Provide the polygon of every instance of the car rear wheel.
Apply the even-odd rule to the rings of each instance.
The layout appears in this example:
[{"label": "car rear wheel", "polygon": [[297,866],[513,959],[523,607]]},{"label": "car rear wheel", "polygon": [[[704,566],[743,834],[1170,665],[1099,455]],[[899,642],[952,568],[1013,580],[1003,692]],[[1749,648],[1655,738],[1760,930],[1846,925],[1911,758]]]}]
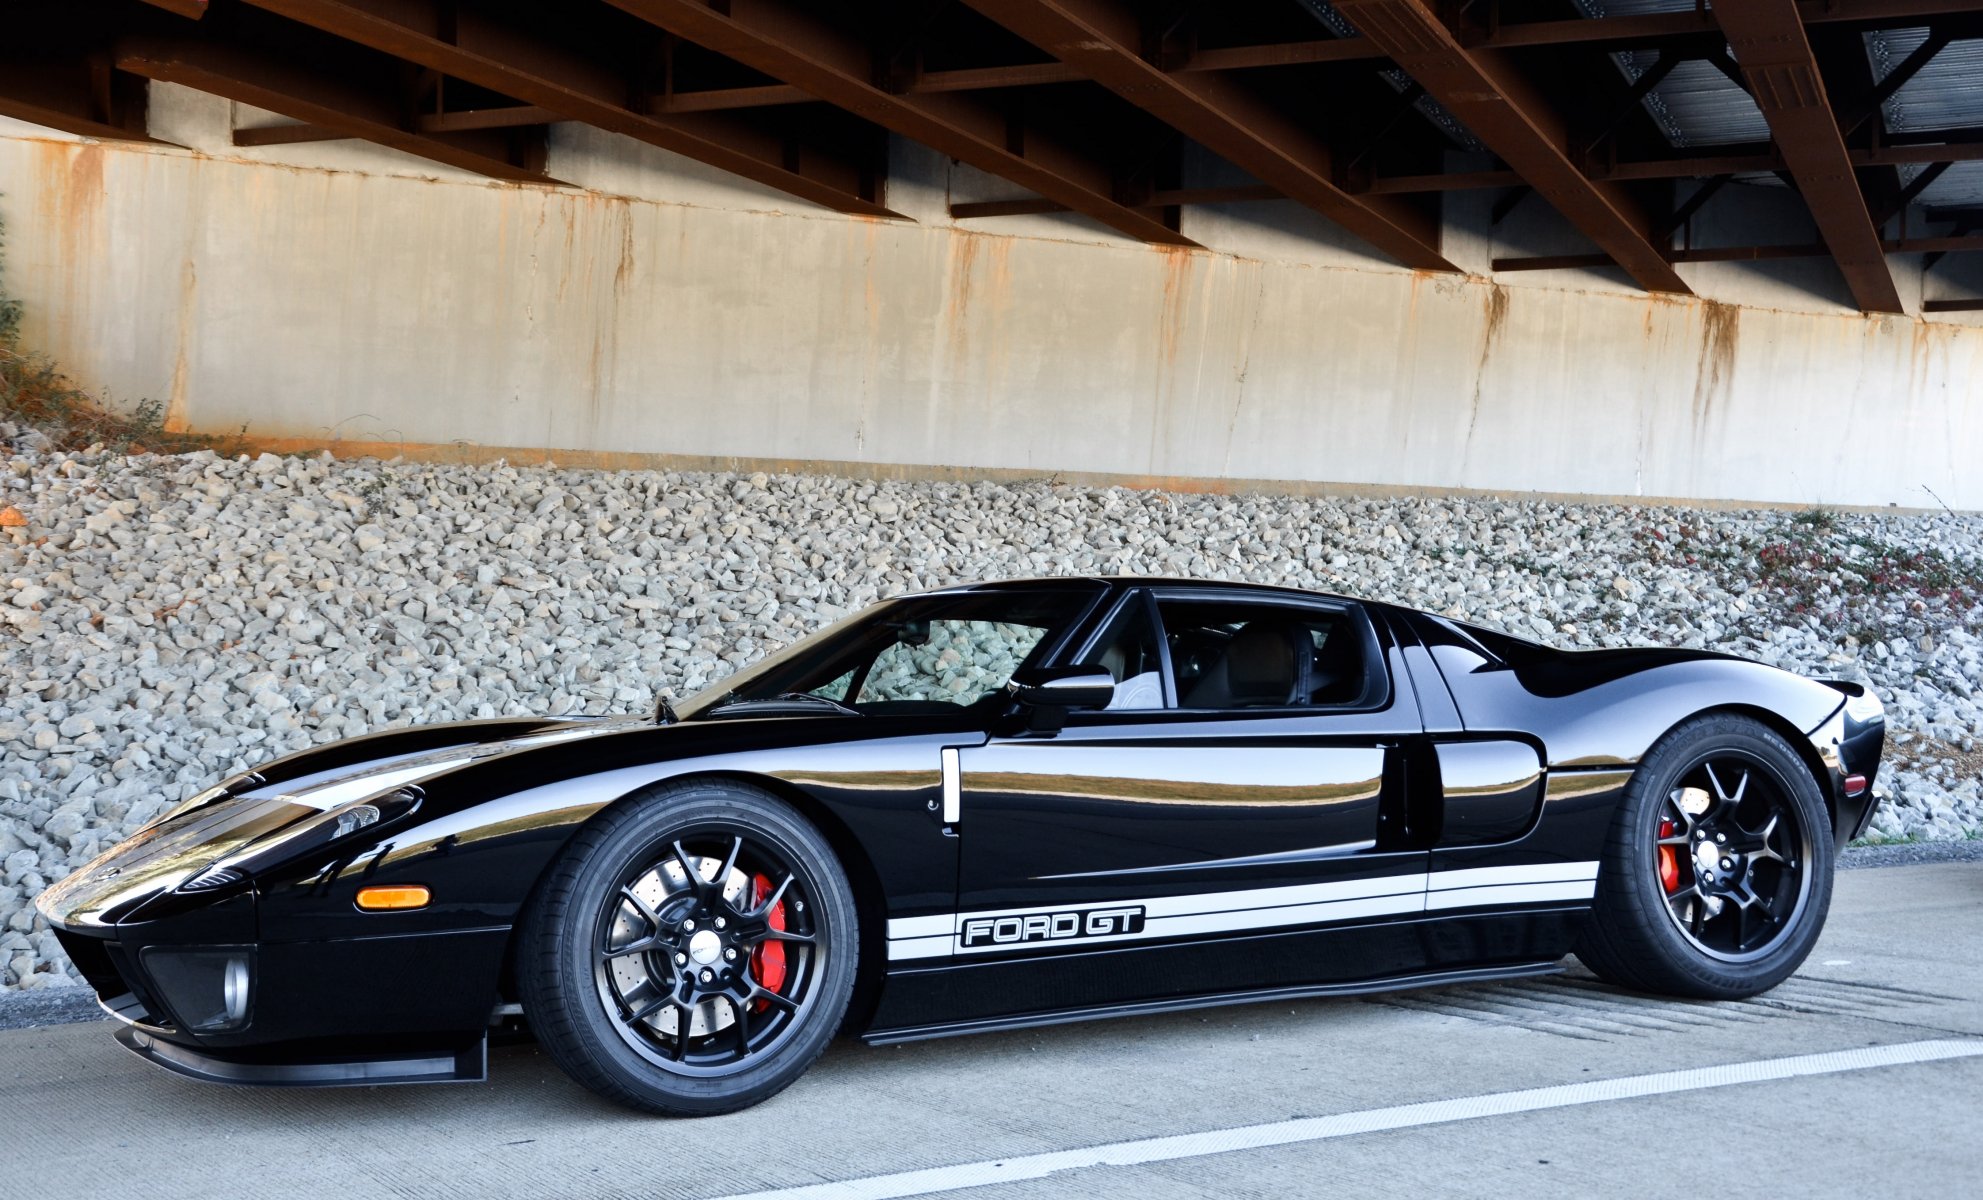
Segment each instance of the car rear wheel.
[{"label": "car rear wheel", "polygon": [[621,803],[589,821],[552,866],[525,916],[519,939],[518,978],[526,1018],[552,1058],[577,1081],[615,1101],[662,1114],[688,1116],[728,1112],[760,1102],[791,1084],[823,1051],[845,1014],[854,981],[858,941],[855,908],[847,879],[825,838],[789,805],[762,791],[724,781],[669,785]]},{"label": "car rear wheel", "polygon": [[1717,999],[1741,998],[1764,992],[1795,972],[1821,933],[1831,895],[1834,847],[1826,806],[1810,771],[1785,739],[1758,721],[1722,714],[1696,719],[1676,728],[1647,754],[1628,787],[1603,853],[1592,914],[1576,945],[1576,955],[1599,976],[1620,986],[1669,995]]}]

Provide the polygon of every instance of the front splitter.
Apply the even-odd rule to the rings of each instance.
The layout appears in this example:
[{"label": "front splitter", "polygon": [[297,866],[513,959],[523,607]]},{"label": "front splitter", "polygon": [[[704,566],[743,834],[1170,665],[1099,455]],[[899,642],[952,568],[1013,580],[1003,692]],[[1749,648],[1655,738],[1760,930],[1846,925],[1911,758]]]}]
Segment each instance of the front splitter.
[{"label": "front splitter", "polygon": [[140,1029],[127,1026],[116,1031],[117,1040],[145,1060],[175,1074],[205,1082],[255,1086],[302,1087],[367,1086],[418,1083],[480,1082],[487,1077],[487,1036],[460,1050],[376,1058],[357,1058],[315,1062],[287,1063],[251,1062],[219,1057],[160,1039]]}]

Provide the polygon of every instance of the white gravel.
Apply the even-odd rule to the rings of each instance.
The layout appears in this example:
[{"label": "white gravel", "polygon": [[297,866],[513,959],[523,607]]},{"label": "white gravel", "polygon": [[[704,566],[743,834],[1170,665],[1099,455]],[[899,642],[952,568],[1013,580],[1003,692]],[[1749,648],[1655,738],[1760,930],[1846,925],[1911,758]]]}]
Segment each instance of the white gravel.
[{"label": "white gravel", "polygon": [[[383,726],[505,714],[616,712],[648,706],[657,687],[680,697],[859,605],[893,594],[979,578],[1096,573],[1171,574],[1289,584],[1403,602],[1570,647],[1642,643],[1719,647],[1811,674],[1865,678],[1885,697],[1896,734],[1889,803],[1874,826],[1883,838],[1961,839],[1983,828],[1977,740],[1983,733],[1983,645],[1973,593],[1951,603],[1947,578],[1875,579],[1866,564],[1884,553],[1944,555],[1969,582],[1983,574],[1983,517],[1810,516],[1479,499],[1342,499],[1176,494],[1053,485],[898,483],[819,477],[457,467],[323,458],[55,455],[0,426],[0,524],[11,506],[27,523],[0,527],[0,989],[68,984],[64,958],[28,903],[45,885],[216,778],[285,751]],[[1772,582],[1759,550],[1792,546],[1789,590]],[[1843,566],[1795,567],[1814,552],[1837,553]]]}]

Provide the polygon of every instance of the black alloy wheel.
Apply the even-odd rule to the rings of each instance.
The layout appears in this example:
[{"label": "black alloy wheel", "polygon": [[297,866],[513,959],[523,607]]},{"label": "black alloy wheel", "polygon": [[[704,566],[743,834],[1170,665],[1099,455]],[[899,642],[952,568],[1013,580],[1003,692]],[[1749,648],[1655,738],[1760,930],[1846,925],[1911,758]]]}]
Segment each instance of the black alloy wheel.
[{"label": "black alloy wheel", "polygon": [[601,1001],[618,1019],[616,1029],[630,1046],[665,1070],[681,1074],[713,1076],[735,1073],[755,1054],[767,1054],[798,1024],[817,997],[816,980],[822,951],[815,920],[817,909],[794,866],[740,830],[720,826],[675,837],[658,863],[633,867],[603,903],[595,924],[599,949],[595,973]]},{"label": "black alloy wheel", "polygon": [[1749,997],[1771,988],[1798,969],[1822,930],[1832,889],[1834,846],[1828,810],[1813,773],[1783,735],[1748,717],[1719,714],[1692,719],[1671,731],[1647,753],[1634,773],[1603,850],[1592,911],[1575,947],[1576,955],[1602,979],[1632,989],[1676,996],[1723,999]]},{"label": "black alloy wheel", "polygon": [[858,934],[851,889],[826,840],[783,800],[727,780],[669,785],[619,803],[587,824],[547,874],[524,922],[519,942],[519,982],[526,1018],[553,1059],[578,1081],[621,1103],[671,1115],[708,1115],[755,1104],[791,1084],[822,1051],[844,1017],[855,974]]},{"label": "black alloy wheel", "polygon": [[1765,957],[1807,911],[1812,846],[1802,819],[1768,764],[1742,752],[1723,752],[1704,759],[1667,793],[1659,821],[1653,862],[1671,917],[1686,938],[1702,953],[1722,961],[1741,962]]}]

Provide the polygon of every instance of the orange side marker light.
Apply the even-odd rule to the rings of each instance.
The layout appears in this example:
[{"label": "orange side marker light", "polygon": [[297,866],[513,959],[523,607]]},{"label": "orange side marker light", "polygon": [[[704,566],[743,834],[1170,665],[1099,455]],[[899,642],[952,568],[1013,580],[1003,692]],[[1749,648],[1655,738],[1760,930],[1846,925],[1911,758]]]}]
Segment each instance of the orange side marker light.
[{"label": "orange side marker light", "polygon": [[360,889],[356,896],[357,907],[366,911],[398,911],[419,909],[428,905],[431,899],[431,891],[426,885],[370,885]]}]

